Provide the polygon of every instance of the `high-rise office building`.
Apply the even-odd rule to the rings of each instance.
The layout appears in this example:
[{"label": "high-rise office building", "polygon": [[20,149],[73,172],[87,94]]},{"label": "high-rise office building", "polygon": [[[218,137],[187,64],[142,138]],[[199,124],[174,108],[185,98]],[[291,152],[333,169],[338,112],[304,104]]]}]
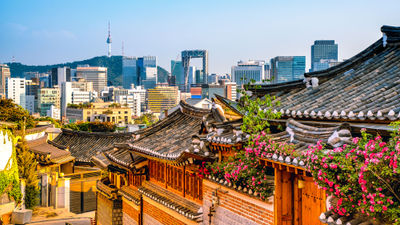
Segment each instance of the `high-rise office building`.
[{"label": "high-rise office building", "polygon": [[38,104],[38,92],[40,88],[40,80],[35,77],[36,78],[31,78],[34,80],[26,80],[25,83],[25,90],[26,98],[25,105],[26,103],[26,108],[31,114],[36,112],[38,107],[37,102]]},{"label": "high-rise office building", "polygon": [[60,87],[62,82],[67,82],[71,81],[71,69],[68,67],[61,67],[57,68],[52,68],[51,73],[50,80],[51,78],[51,87],[54,87],[55,85],[59,85],[57,86]]},{"label": "high-rise office building", "polygon": [[183,90],[184,88],[184,74],[182,61],[179,61],[171,60],[171,76],[175,77],[175,85],[179,87],[180,90]]},{"label": "high-rise office building", "polygon": [[106,86],[107,88],[107,68],[105,67],[77,67],[77,69],[76,73],[77,79],[82,78],[86,80],[88,82],[92,82],[94,91],[98,92],[99,94]]},{"label": "high-rise office building", "polygon": [[312,46],[311,47],[311,67],[310,72],[326,69],[330,67],[330,63],[339,61],[338,60],[338,45],[334,43],[336,42],[333,40],[316,40]]},{"label": "high-rise office building", "polygon": [[5,87],[6,97],[6,98],[11,99],[12,99],[14,103],[19,105],[25,108],[25,96],[26,91],[25,82],[25,78],[7,78]]},{"label": "high-rise office building", "polygon": [[232,74],[232,78],[235,83],[239,86],[241,86],[250,82],[253,80],[256,82],[262,82],[265,78],[265,61],[259,60],[251,60],[246,62],[240,61],[238,62],[237,66],[233,66],[231,70]]},{"label": "high-rise office building", "polygon": [[175,106],[179,103],[179,92],[178,87],[174,87],[164,86],[159,85],[153,89],[149,89],[148,92],[148,109],[155,113],[160,113],[165,110],[167,110]]},{"label": "high-rise office building", "polygon": [[8,65],[4,64],[0,64],[0,99],[2,96],[6,96],[6,90],[5,92],[6,87],[6,83],[7,79],[11,77],[10,69]]},{"label": "high-rise office building", "polygon": [[272,59],[271,60],[271,71],[270,76],[274,83],[286,82],[295,80],[302,79],[304,78],[305,68],[305,56],[278,56]]},{"label": "high-rise office building", "polygon": [[135,57],[130,57],[124,56],[123,59],[122,64],[123,86],[126,89],[130,89],[132,84],[137,87],[140,82],[138,79],[139,77],[137,74],[137,58]]},{"label": "high-rise office building", "polygon": [[136,87],[139,86],[145,86],[145,89],[152,88],[156,87],[157,81],[157,56],[145,56],[143,57],[123,57],[123,88],[127,89],[131,88],[132,84]]}]

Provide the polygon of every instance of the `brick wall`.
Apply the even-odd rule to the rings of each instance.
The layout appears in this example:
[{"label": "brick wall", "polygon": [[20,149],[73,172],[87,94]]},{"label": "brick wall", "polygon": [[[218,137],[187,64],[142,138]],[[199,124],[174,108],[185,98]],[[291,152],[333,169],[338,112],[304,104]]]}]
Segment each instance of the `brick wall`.
[{"label": "brick wall", "polygon": [[[163,224],[168,225],[172,224],[177,225],[183,225],[187,224],[183,222],[174,217],[167,213],[165,209],[162,209],[155,206],[155,205],[148,202],[144,200],[143,203],[143,214],[144,212],[143,220],[143,224],[150,225],[156,225]],[[156,221],[153,220],[156,219]]]},{"label": "brick wall", "polygon": [[123,205],[123,224],[126,225],[136,225],[138,224],[139,216],[139,211],[133,207],[128,203],[124,200],[122,201]]},{"label": "brick wall", "polygon": [[217,184],[203,179],[203,217],[204,225],[209,225],[209,219],[208,215],[211,204],[212,194],[218,188],[219,204],[216,208],[216,211],[212,217],[212,224],[219,225],[237,225],[242,224],[253,225],[260,224],[273,225],[273,202],[265,202]]},{"label": "brick wall", "polygon": [[100,225],[107,225],[112,224],[112,209],[113,205],[112,201],[108,199],[103,195],[99,193],[97,195],[97,213],[96,211],[97,217],[97,224]]}]

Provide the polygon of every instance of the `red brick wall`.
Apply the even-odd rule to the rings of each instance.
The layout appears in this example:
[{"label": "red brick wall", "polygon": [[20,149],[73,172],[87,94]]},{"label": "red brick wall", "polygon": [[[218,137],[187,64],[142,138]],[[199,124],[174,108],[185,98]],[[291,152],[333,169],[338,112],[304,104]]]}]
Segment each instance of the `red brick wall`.
[{"label": "red brick wall", "polygon": [[[224,187],[218,191],[219,203],[212,218],[212,223],[219,224],[232,224],[236,221],[237,223],[250,225],[257,224],[261,224],[272,225],[274,216],[273,211],[273,203],[271,202],[267,203],[230,189]],[[221,187],[220,185],[203,180],[203,220],[208,222],[209,220],[208,214],[212,199],[212,192],[215,192],[216,188]],[[223,192],[227,191],[227,193]]]},{"label": "red brick wall", "polygon": [[[162,224],[169,225],[173,224],[176,225],[184,225],[186,224],[182,222],[170,215],[165,212],[161,209],[158,208],[151,204],[146,201],[143,201],[143,213],[155,219]],[[147,225],[146,221],[143,221],[145,225],[146,223]]]},{"label": "red brick wall", "polygon": [[140,212],[124,201],[123,202],[123,224],[126,225],[131,225],[138,224],[139,216],[139,214]]}]

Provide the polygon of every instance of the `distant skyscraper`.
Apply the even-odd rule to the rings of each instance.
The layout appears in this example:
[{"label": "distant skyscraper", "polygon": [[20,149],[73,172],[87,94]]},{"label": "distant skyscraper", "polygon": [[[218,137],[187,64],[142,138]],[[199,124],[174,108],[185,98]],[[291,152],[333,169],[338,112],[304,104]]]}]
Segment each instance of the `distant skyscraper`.
[{"label": "distant skyscraper", "polygon": [[135,57],[125,57],[127,56],[123,57],[123,65],[122,69],[123,77],[123,87],[126,89],[130,89],[132,84],[134,84],[134,86],[139,86],[137,85],[141,82],[138,80],[139,76],[137,74],[137,58]]},{"label": "distant skyscraper", "polygon": [[136,87],[139,86],[143,86],[147,89],[156,87],[157,81],[157,56],[145,56],[143,57],[123,57],[123,87],[126,89],[130,89],[132,84]]},{"label": "distant skyscraper", "polygon": [[178,86],[180,90],[184,90],[184,74],[182,61],[179,61],[171,60],[171,76],[174,76],[175,78],[175,82],[176,86]]},{"label": "distant skyscraper", "polygon": [[108,52],[107,56],[110,57],[111,57],[111,45],[112,41],[111,36],[110,25],[110,21],[108,24],[108,35],[106,43],[107,43],[108,48]]},{"label": "distant skyscraper", "polygon": [[10,70],[10,68],[5,64],[0,64],[0,97],[6,95],[5,91],[6,87],[6,80],[11,77]]},{"label": "distant skyscraper", "polygon": [[311,47],[311,72],[325,69],[329,68],[330,63],[339,61],[338,60],[338,45],[334,43],[336,42],[333,40],[316,40],[312,46]]},{"label": "distant skyscraper", "polygon": [[237,66],[233,66],[231,70],[232,74],[232,78],[235,83],[239,86],[241,86],[248,83],[252,80],[256,82],[262,82],[265,78],[265,61],[258,60],[260,61],[250,60],[252,61],[242,62],[244,61],[239,61]]},{"label": "distant skyscraper", "polygon": [[51,87],[53,87],[56,85],[58,85],[58,87],[61,87],[61,83],[71,81],[71,69],[68,67],[61,67],[57,68],[52,68],[51,73],[51,78],[50,76],[51,82]]},{"label": "distant skyscraper", "polygon": [[107,88],[107,68],[105,67],[77,67],[77,69],[76,74],[77,78],[82,78],[86,80],[88,82],[92,82],[93,84],[93,88],[96,92],[100,93],[106,86]]},{"label": "distant skyscraper", "polygon": [[274,83],[286,82],[301,79],[303,79],[305,71],[305,56],[278,56],[272,59],[271,60],[271,71],[270,76]]}]

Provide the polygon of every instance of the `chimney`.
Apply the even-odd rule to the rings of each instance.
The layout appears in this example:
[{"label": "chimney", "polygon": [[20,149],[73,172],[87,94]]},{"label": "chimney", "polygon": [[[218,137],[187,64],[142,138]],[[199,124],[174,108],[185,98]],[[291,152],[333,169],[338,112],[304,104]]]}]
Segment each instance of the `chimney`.
[{"label": "chimney", "polygon": [[166,108],[164,111],[164,116],[167,117],[168,115],[168,110]]}]

